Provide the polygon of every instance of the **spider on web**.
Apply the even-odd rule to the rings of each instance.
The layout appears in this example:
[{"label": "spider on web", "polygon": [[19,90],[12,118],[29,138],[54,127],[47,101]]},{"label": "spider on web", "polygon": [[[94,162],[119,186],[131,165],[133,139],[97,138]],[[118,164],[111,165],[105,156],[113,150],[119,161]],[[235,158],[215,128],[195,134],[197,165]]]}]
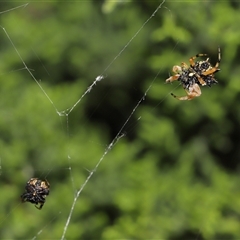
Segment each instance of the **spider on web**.
[{"label": "spider on web", "polygon": [[194,60],[199,57],[206,56],[208,55],[206,54],[198,54],[194,56],[189,59],[190,65],[189,67],[186,63],[182,62],[180,66],[175,65],[172,70],[175,75],[171,76],[167,79],[166,80],[167,84],[177,80],[180,81],[187,94],[187,95],[182,97],[178,97],[172,93],[170,94],[175,98],[176,98],[180,100],[191,100],[196,97],[198,97],[201,95],[201,91],[200,86],[204,86],[206,85],[210,87],[213,83],[214,84],[218,83],[216,79],[214,78],[214,74],[219,71],[221,70],[217,67],[219,67],[221,59],[221,55],[220,48],[218,48],[218,59],[215,65],[213,67],[209,61],[209,58],[203,61],[199,61],[195,62]]},{"label": "spider on web", "polygon": [[[21,195],[22,201],[23,202],[29,202],[35,204],[35,207],[40,210],[41,210],[46,200],[46,196],[49,195],[50,189],[50,185],[47,180],[41,180],[37,178],[31,178],[27,183],[25,187],[25,192]],[[40,206],[37,205],[40,204]]]}]

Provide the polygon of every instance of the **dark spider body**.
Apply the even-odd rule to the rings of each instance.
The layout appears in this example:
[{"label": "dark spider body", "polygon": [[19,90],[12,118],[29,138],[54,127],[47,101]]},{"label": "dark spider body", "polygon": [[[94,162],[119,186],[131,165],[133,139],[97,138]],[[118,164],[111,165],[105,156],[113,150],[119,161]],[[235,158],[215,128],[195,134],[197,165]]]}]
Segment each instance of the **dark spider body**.
[{"label": "dark spider body", "polygon": [[208,55],[206,54],[197,54],[196,56],[192,57],[189,59],[190,65],[189,67],[186,63],[182,63],[181,66],[174,66],[172,71],[176,74],[166,79],[166,82],[172,82],[177,80],[180,81],[183,87],[187,93],[187,96],[182,97],[178,97],[171,93],[172,96],[180,100],[190,100],[201,95],[201,90],[199,86],[203,86],[207,85],[207,86],[211,87],[212,84],[214,84],[218,83],[216,79],[214,78],[214,74],[219,71],[220,71],[219,66],[221,59],[220,48],[218,48],[218,60],[214,67],[210,63],[208,58],[204,61],[200,61],[194,62],[194,61],[197,57],[206,56]]},{"label": "dark spider body", "polygon": [[[208,75],[204,75],[202,74],[212,68],[211,64],[209,63],[209,59],[205,60],[207,61],[200,61],[195,63],[195,66],[193,66],[193,70],[203,79],[207,86],[211,87],[212,84],[216,84],[218,83],[216,79],[215,79],[213,74]],[[216,69],[215,73],[219,71],[221,69]],[[197,83],[200,85],[200,84],[198,81]]]},{"label": "dark spider body", "polygon": [[[37,178],[31,178],[27,183],[25,187],[25,192],[21,195],[22,201],[23,202],[29,202],[35,204],[35,207],[40,210],[43,206],[46,200],[46,196],[49,195],[50,189],[50,185],[47,180],[41,180]],[[37,205],[40,204],[40,206]]]},{"label": "dark spider body", "polygon": [[207,86],[210,87],[211,87],[212,84],[217,84],[218,82],[214,77],[213,75],[209,75],[211,76],[206,76],[202,77],[204,81],[205,81]]},{"label": "dark spider body", "polygon": [[196,77],[194,73],[193,73],[188,69],[183,71],[182,71],[179,76],[178,81],[180,81],[184,89],[189,90],[189,87],[194,85],[195,83],[199,84],[198,78]]},{"label": "dark spider body", "polygon": [[194,71],[190,70],[191,69],[186,69],[184,70],[179,74],[178,81],[180,81],[184,89],[189,90],[189,87],[194,85],[195,83],[201,86],[202,85],[199,81],[199,78],[196,76],[198,76],[205,82],[208,87],[210,87],[214,84],[216,84],[218,83],[216,79],[214,78],[213,74],[209,75],[206,76],[201,73],[205,71],[203,69],[202,72],[196,67],[193,68]]}]

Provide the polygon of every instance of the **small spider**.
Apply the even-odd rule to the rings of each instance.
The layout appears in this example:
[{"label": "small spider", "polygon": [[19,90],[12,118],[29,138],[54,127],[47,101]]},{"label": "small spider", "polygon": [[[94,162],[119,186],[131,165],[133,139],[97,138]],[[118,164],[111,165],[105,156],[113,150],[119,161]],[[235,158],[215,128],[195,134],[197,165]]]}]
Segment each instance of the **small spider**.
[{"label": "small spider", "polygon": [[[37,178],[31,178],[27,183],[25,187],[25,191],[26,190],[21,196],[22,200],[22,202],[29,202],[35,204],[35,207],[40,210],[41,210],[45,202],[47,194],[48,195],[49,195],[50,187],[50,185],[47,180],[41,180]],[[40,206],[37,205],[40,204]]]},{"label": "small spider", "polygon": [[180,100],[191,100],[196,97],[199,97],[201,94],[201,90],[199,86],[203,86],[207,85],[207,86],[211,87],[212,84],[214,84],[218,83],[216,79],[214,78],[214,74],[219,71],[221,70],[217,67],[219,67],[221,59],[221,55],[220,48],[218,48],[218,60],[214,66],[210,65],[209,58],[205,59],[207,60],[194,62],[194,60],[198,57],[207,56],[207,54],[198,54],[194,56],[189,59],[190,65],[189,67],[185,62],[181,63],[181,66],[173,66],[172,70],[175,75],[172,76],[167,79],[166,80],[167,84],[177,80],[180,81],[187,94],[187,96],[182,97],[178,97],[171,93],[172,96]]}]

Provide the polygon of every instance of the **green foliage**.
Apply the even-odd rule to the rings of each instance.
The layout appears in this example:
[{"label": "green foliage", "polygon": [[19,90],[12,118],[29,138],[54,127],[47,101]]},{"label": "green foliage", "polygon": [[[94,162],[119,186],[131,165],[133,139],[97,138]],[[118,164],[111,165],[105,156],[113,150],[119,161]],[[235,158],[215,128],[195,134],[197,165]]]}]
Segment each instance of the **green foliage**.
[{"label": "green foliage", "polygon": [[[109,143],[115,138],[138,102],[150,86],[146,96],[122,131],[126,135],[119,139],[105,157],[84,188],[76,202],[66,234],[67,239],[239,239],[240,198],[239,159],[240,154],[239,109],[239,57],[240,19],[238,3],[229,1],[204,2],[200,1],[166,1],[159,10],[133,39],[132,38],[152,14],[161,2],[147,1],[83,1],[64,3],[59,1],[31,3],[25,7],[1,14],[1,26],[5,28],[11,40],[1,30],[0,145],[1,186],[0,239],[61,239],[76,194],[105,152]],[[198,53],[207,53],[212,64],[216,63],[218,45],[222,51],[221,71],[215,75],[219,83],[211,88],[202,87],[202,96],[191,101],[178,101],[170,96],[170,91],[179,96],[186,94],[178,83],[164,84],[174,65],[179,65]],[[31,177],[47,178],[51,185],[51,191],[42,210],[38,210],[30,203],[21,204],[20,199],[26,183]],[[67,116],[65,115],[101,73],[105,77],[92,88]],[[11,41],[35,78],[30,76],[12,45]],[[16,6],[14,2],[1,4],[2,12]]]}]

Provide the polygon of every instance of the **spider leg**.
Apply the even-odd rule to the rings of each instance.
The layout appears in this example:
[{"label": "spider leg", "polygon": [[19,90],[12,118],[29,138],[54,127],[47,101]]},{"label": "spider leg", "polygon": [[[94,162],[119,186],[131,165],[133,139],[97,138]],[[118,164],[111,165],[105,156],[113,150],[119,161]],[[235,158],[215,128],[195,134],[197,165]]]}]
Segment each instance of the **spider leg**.
[{"label": "spider leg", "polygon": [[194,84],[193,86],[189,87],[189,90],[186,90],[187,94],[187,96],[179,97],[178,97],[172,93],[171,94],[173,97],[179,100],[191,100],[196,97],[199,97],[201,94],[201,90],[198,84]]},{"label": "spider leg", "polygon": [[198,78],[198,80],[202,86],[206,85],[206,83],[197,73],[196,75]]},{"label": "spider leg", "polygon": [[167,79],[166,80],[167,83],[172,82],[178,80],[178,79],[180,75],[178,74],[172,76]]},{"label": "spider leg", "polygon": [[189,68],[187,64],[184,62],[182,62],[181,65],[182,69],[187,70]]},{"label": "spider leg", "polygon": [[173,73],[174,73],[178,74],[182,72],[182,68],[180,66],[176,65],[172,67],[174,68],[172,69]]},{"label": "spider leg", "polygon": [[194,61],[197,57],[206,56],[208,55],[206,54],[201,54],[203,53],[199,54],[198,54],[194,56],[189,59],[190,65],[191,67],[195,66],[195,62]]},{"label": "spider leg", "polygon": [[210,75],[216,72],[220,71],[221,70],[217,68],[219,67],[221,60],[221,51],[219,46],[218,51],[218,59],[214,67],[211,68],[202,74],[205,76]]},{"label": "spider leg", "polygon": [[181,72],[182,72],[182,68],[179,66],[175,65],[175,67],[174,65],[172,70],[174,74],[175,73],[176,74],[172,76],[167,79],[166,80],[167,83],[172,82],[178,80],[179,77]]},{"label": "spider leg", "polygon": [[40,203],[40,205],[39,207],[37,203],[35,206],[36,208],[40,210],[41,210],[44,204],[45,203]]},{"label": "spider leg", "polygon": [[[221,61],[221,51],[219,46],[218,51],[218,61],[216,63],[215,68],[218,68],[219,65]],[[221,69],[219,69],[219,70],[220,70]]]},{"label": "spider leg", "polygon": [[212,68],[202,73],[202,75],[206,76],[209,75],[213,74],[221,70],[215,67],[212,67]]}]

